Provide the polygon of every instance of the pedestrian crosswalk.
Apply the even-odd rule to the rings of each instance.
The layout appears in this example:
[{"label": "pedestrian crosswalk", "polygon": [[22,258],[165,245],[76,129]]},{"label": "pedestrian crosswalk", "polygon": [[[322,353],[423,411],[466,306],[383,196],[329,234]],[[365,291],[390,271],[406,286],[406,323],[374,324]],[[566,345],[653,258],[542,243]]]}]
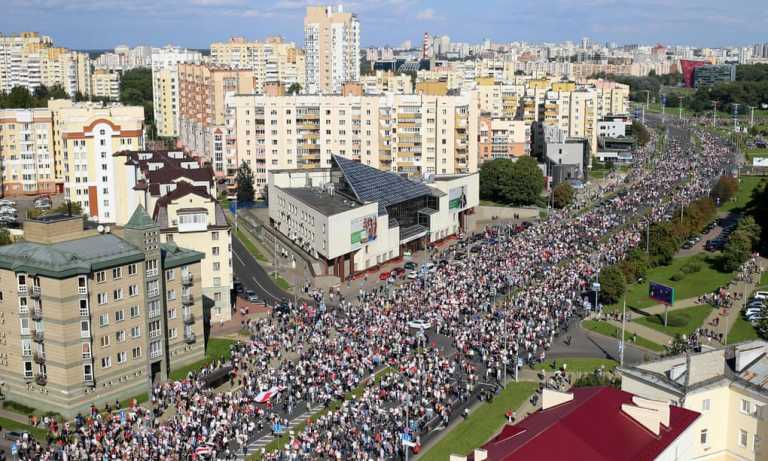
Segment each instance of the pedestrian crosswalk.
[{"label": "pedestrian crosswalk", "polygon": [[[277,438],[270,432],[249,442],[247,448],[245,455],[241,449],[236,460],[240,461],[245,461],[248,455],[249,455],[264,448]],[[306,421],[313,413],[310,409],[292,419],[284,430],[286,434],[294,430],[298,425]]]}]

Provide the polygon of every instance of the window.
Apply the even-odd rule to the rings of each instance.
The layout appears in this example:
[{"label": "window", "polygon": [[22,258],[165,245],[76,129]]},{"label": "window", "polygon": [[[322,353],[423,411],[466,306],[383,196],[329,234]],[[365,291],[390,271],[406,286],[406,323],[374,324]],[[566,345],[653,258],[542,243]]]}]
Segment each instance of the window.
[{"label": "window", "polygon": [[174,308],[170,309],[168,309],[168,319],[171,320],[176,319],[177,314],[176,313],[176,309]]},{"label": "window", "polygon": [[131,338],[139,338],[141,335],[139,326],[136,326],[131,328]]},{"label": "window", "polygon": [[117,363],[121,364],[127,362],[127,353],[123,351],[124,352],[118,352],[117,357]]},{"label": "window", "polygon": [[23,367],[24,377],[30,379],[33,377],[33,371],[32,362],[30,361],[26,361],[24,362],[23,363]]},{"label": "window", "polygon": [[91,364],[84,364],[83,367],[83,375],[84,381],[89,381],[87,382],[93,381],[93,377],[92,366]]},{"label": "window", "polygon": [[748,444],[748,432],[740,428],[739,433],[739,438],[738,442],[739,446],[744,447],[746,448]]},{"label": "window", "polygon": [[124,316],[124,312],[121,308],[120,310],[115,311],[115,322],[121,322],[125,319]]},{"label": "window", "polygon": [[105,293],[98,293],[97,296],[97,304],[102,305],[106,304],[108,301],[108,295]]},{"label": "window", "polygon": [[702,411],[709,411],[710,409],[710,399],[704,399],[702,402]]},{"label": "window", "polygon": [[215,241],[218,240],[219,240],[219,232],[217,231],[215,231],[211,233],[211,239]]},{"label": "window", "polygon": [[109,314],[107,313],[103,313],[99,315],[99,323],[100,327],[104,327],[109,325]]},{"label": "window", "polygon": [[122,268],[118,267],[112,269],[112,275],[113,279],[118,279],[122,278]]},{"label": "window", "polygon": [[213,265],[213,271],[220,271],[220,262],[214,262]]},{"label": "window", "polygon": [[99,283],[103,283],[105,280],[105,272],[103,271],[98,271],[100,272],[96,272],[96,282]]},{"label": "window", "polygon": [[219,247],[212,247],[212,255],[214,256],[218,256],[219,254]]},{"label": "window", "polygon": [[758,453],[760,444],[760,439],[758,434],[755,434],[753,438],[753,451]]},{"label": "window", "polygon": [[167,281],[171,281],[175,279],[175,270],[173,269],[168,269],[170,270],[166,270],[166,279]]},{"label": "window", "polygon": [[129,311],[130,315],[131,318],[135,318],[139,316],[140,312],[139,306],[131,306]]},{"label": "window", "polygon": [[136,285],[130,285],[128,288],[128,292],[129,296],[133,297],[138,295],[138,286]]},{"label": "window", "polygon": [[750,407],[751,409],[750,401],[742,398],[741,403],[741,412],[747,414],[751,413],[750,412]]},{"label": "window", "polygon": [[111,357],[107,356],[108,357],[103,357],[101,360],[101,367],[104,368],[110,368],[112,364],[111,361]]},{"label": "window", "polygon": [[90,335],[90,324],[88,320],[82,320],[80,324],[81,336],[81,338],[88,338]]},{"label": "window", "polygon": [[21,318],[20,321],[20,334],[23,335],[29,335],[29,318]]},{"label": "window", "polygon": [[111,343],[111,341],[110,336],[106,335],[105,335],[100,338],[100,343],[101,347],[109,347]]},{"label": "window", "polygon": [[123,292],[122,288],[118,288],[118,289],[113,290],[113,300],[116,301],[123,299]]},{"label": "window", "polygon": [[707,445],[708,443],[708,433],[707,429],[702,429],[700,432],[700,441],[701,445]]},{"label": "window", "polygon": [[85,359],[90,359],[91,357],[91,345],[89,342],[85,342],[83,343],[82,344],[82,350],[81,348],[82,354],[82,358]]},{"label": "window", "polygon": [[169,329],[169,339],[174,339],[178,336],[176,328],[173,328]]},{"label": "window", "polygon": [[138,347],[134,347],[132,350],[132,357],[133,359],[137,359],[141,357],[141,348],[140,346]]},{"label": "window", "polygon": [[135,275],[137,272],[137,267],[135,263],[128,265],[128,275],[131,276]]},{"label": "window", "polygon": [[25,339],[21,341],[22,349],[22,356],[31,356],[32,354],[32,348],[31,341],[27,339]]}]

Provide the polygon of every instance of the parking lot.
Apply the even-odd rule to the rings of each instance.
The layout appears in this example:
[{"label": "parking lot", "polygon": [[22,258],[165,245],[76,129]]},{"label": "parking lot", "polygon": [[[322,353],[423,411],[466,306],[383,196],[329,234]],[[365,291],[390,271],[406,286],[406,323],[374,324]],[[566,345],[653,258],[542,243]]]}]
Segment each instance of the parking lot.
[{"label": "parking lot", "polygon": [[[676,255],[678,257],[690,256],[696,254],[706,251],[720,251],[727,241],[729,236],[736,224],[738,216],[732,213],[724,217],[717,219],[714,226],[709,227],[704,233],[686,242]],[[706,242],[710,242],[709,247]]]},{"label": "parking lot", "polygon": [[52,209],[61,205],[64,201],[63,194],[56,195],[26,196],[10,196],[0,199],[0,225],[12,228],[20,228],[27,217],[28,210],[35,208],[36,201],[43,202],[43,197],[50,197],[48,202],[50,206],[42,209]]}]

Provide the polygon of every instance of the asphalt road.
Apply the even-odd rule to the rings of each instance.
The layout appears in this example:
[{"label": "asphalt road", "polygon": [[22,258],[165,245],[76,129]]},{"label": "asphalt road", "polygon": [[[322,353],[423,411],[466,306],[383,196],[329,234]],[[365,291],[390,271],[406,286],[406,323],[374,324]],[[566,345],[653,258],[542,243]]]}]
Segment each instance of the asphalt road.
[{"label": "asphalt road", "polygon": [[263,300],[269,305],[273,305],[283,299],[287,299],[293,297],[277,286],[267,272],[260,266],[255,258],[233,234],[232,242],[234,259],[233,265],[234,273],[247,289],[253,290],[259,298]]}]

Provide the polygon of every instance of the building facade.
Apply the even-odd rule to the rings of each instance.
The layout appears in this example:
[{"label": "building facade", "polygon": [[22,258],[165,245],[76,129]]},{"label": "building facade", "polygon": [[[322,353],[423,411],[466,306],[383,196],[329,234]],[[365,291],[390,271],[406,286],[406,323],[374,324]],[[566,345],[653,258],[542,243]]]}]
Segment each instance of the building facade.
[{"label": "building facade", "polygon": [[91,85],[92,95],[93,97],[106,98],[112,101],[119,101],[120,97],[120,73],[103,70],[97,70],[92,73]]},{"label": "building facade", "polygon": [[0,111],[0,179],[2,183],[2,192],[4,196],[8,195],[12,196],[26,194],[55,193],[61,191],[57,179],[54,154],[55,155],[51,112],[47,109],[5,109]]},{"label": "building facade", "polygon": [[360,23],[355,15],[344,12],[340,4],[335,11],[331,6],[308,6],[304,22],[304,35],[306,58],[306,92],[310,94],[329,93],[339,93],[344,82],[359,80],[360,60]]},{"label": "building facade", "polygon": [[165,48],[153,50],[151,58],[153,89],[153,102],[154,116],[158,137],[178,137],[180,132],[179,125],[179,110],[180,89],[178,78],[178,65],[182,63],[200,63],[203,58],[200,52],[174,47],[165,47]]},{"label": "building facade", "polygon": [[530,155],[530,126],[522,120],[492,117],[488,114],[482,114],[479,119],[479,137],[478,152],[480,165],[486,161],[500,158],[515,159],[521,156]]},{"label": "building facade", "polygon": [[[201,295],[199,286],[201,253],[160,242],[159,229],[141,208],[120,233],[101,233],[94,229],[83,229],[83,218],[57,215],[25,223],[25,240],[0,248],[0,291],[4,294],[0,306],[4,321],[0,327],[4,345],[0,363],[1,391],[5,397],[38,408],[68,416],[86,412],[92,403],[99,406],[150,391],[153,382],[166,379],[169,371],[202,358],[204,351]],[[165,298],[171,290],[181,295],[173,300]]]}]

